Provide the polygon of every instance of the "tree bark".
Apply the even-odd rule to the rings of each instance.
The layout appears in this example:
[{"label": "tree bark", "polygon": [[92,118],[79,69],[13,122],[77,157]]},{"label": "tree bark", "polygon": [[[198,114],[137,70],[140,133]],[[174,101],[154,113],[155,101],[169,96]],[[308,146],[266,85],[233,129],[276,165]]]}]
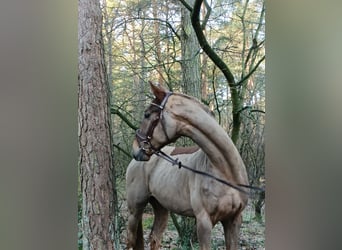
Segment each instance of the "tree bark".
[{"label": "tree bark", "polygon": [[79,32],[78,36],[79,42],[79,102],[78,113],[79,135],[79,150],[80,154],[79,163],[81,183],[82,199],[82,219],[83,249],[114,249],[114,245],[113,241],[114,235],[114,203],[115,199],[114,194],[114,172],[112,154],[111,121],[110,114],[110,95],[104,59],[104,51],[102,33],[102,16],[99,1],[95,0],[79,0]]}]

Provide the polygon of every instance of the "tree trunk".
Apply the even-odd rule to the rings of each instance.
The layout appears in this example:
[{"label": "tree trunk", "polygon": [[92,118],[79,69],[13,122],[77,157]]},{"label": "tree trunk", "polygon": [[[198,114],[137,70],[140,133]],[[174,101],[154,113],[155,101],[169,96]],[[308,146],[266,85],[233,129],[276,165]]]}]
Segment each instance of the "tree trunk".
[{"label": "tree trunk", "polygon": [[[191,18],[189,10],[184,7],[181,7],[181,25],[182,29],[181,38],[181,45],[182,59],[181,63],[182,75],[182,84],[181,84],[184,93],[195,97],[201,100],[201,94],[202,90],[201,85],[200,57],[200,47],[198,43],[197,38],[192,26],[191,22]],[[183,248],[191,248],[191,242],[197,242],[196,223],[194,218],[180,216],[180,224],[178,233],[180,238],[181,243]],[[184,137],[180,139],[182,146],[188,146],[193,145],[193,141],[188,138]],[[193,0],[189,0],[189,4],[193,4]]]},{"label": "tree trunk", "polygon": [[109,88],[104,60],[104,53],[102,33],[102,16],[99,1],[95,0],[79,0],[79,80],[79,106],[78,111],[79,133],[79,148],[80,154],[79,163],[81,183],[82,199],[82,219],[83,249],[114,249],[113,237],[114,235],[113,227],[114,223],[114,199],[113,181],[114,172],[112,156],[112,149]]},{"label": "tree trunk", "polygon": [[[182,85],[184,93],[195,97],[201,100],[201,86],[200,63],[200,46],[198,42],[197,38],[191,23],[191,19],[190,12],[184,6],[181,9],[182,30],[181,39],[182,63],[181,62],[182,70]],[[187,2],[192,5],[193,4],[193,0]]]}]

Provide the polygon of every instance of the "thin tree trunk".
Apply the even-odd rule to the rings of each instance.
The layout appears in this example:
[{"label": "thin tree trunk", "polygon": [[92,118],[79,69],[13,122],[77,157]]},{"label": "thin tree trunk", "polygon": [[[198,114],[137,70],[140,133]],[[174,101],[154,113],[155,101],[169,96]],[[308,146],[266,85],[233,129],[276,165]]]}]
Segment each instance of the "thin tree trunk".
[{"label": "thin tree trunk", "polygon": [[162,84],[164,83],[164,79],[162,75],[162,65],[161,67],[162,61],[161,52],[161,48],[160,41],[161,43],[160,28],[159,21],[157,20],[158,18],[158,11],[160,11],[160,7],[157,2],[157,0],[153,0],[152,2],[153,8],[153,18],[155,19],[153,24],[154,34],[154,42],[156,53],[156,57],[157,65],[156,69],[158,73],[158,81],[161,85]]},{"label": "thin tree trunk", "polygon": [[[146,61],[146,51],[144,37],[143,31],[144,31],[145,24],[145,20],[143,18],[142,21],[142,30],[139,36],[140,44],[140,48],[139,53],[140,53],[139,57],[140,67],[139,88],[137,88],[139,91],[138,97],[139,99],[137,110],[139,115],[143,113],[145,105],[146,100],[145,87],[147,78]],[[143,11],[143,15],[145,16],[145,14]]]},{"label": "thin tree trunk", "polygon": [[[208,71],[208,57],[204,52],[201,57],[201,84],[202,82],[201,91],[201,99],[207,102],[208,96],[207,87],[208,89],[208,77],[207,79]],[[203,8],[201,13],[202,17],[206,17],[206,12],[204,8]],[[205,26],[206,25],[202,25],[203,32],[206,36]]]},{"label": "thin tree trunk", "polygon": [[112,156],[112,148],[109,89],[104,60],[104,53],[102,33],[102,16],[99,1],[95,0],[79,0],[79,92],[79,106],[78,110],[79,134],[79,142],[80,160],[79,165],[80,171],[82,198],[82,219],[83,249],[114,249],[113,237],[114,233],[113,227],[114,223],[114,203],[115,199],[113,189],[113,181],[114,172]]}]

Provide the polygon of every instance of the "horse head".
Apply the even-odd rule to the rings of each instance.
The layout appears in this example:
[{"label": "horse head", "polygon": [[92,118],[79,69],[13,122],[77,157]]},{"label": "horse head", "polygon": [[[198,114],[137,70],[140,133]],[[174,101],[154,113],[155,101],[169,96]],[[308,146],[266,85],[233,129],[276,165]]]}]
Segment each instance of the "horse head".
[{"label": "horse head", "polygon": [[169,104],[173,101],[170,100],[173,94],[161,86],[159,85],[154,85],[151,81],[150,83],[151,89],[155,97],[155,98],[149,106],[145,111],[143,120],[141,123],[140,127],[136,132],[136,136],[133,142],[133,156],[135,160],[142,161],[148,161],[153,153],[159,150],[164,146],[176,140],[180,136],[177,132],[177,127],[175,121],[171,116],[172,116],[170,108],[173,105]]}]

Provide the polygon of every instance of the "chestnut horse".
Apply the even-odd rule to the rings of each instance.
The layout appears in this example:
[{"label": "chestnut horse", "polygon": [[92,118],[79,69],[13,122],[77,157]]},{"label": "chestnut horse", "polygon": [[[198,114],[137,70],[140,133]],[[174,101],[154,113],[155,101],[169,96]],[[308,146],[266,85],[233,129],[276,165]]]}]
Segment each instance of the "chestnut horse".
[{"label": "chestnut horse", "polygon": [[142,216],[144,209],[148,202],[152,205],[154,212],[154,221],[150,237],[150,249],[160,249],[162,234],[167,224],[168,215],[169,211],[182,215],[196,217],[197,232],[200,250],[210,250],[210,243],[211,231],[216,223],[221,222],[224,230],[226,249],[231,250],[238,250],[238,240],[241,221],[241,214],[247,203],[248,198],[246,194],[208,177],[196,174],[185,169],[176,167],[153,154],[163,148],[164,153],[171,154],[177,150],[173,147],[163,147],[182,136],[190,137],[201,149],[187,154],[181,153],[176,156],[183,164],[208,173],[235,184],[249,185],[245,166],[235,146],[225,131],[216,121],[207,107],[194,98],[180,93],[171,93],[162,87],[150,83],[155,99],[145,112],[144,117],[133,144],[133,154],[134,158],[127,168],[126,177],[127,203],[129,212],[127,234],[127,249],[144,249],[142,221]]}]

